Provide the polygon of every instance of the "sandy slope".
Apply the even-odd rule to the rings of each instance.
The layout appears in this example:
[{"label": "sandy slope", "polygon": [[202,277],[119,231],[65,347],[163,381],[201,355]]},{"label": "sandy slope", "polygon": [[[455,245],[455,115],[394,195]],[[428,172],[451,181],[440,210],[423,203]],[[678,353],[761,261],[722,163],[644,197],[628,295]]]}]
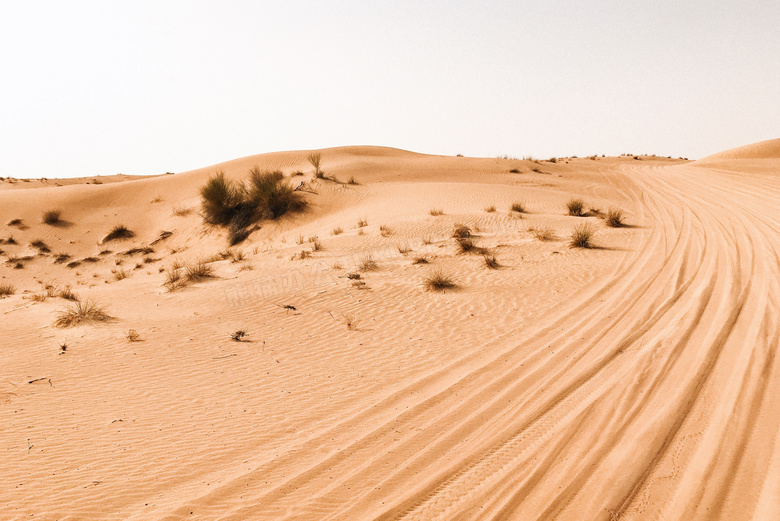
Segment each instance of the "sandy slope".
[{"label": "sandy slope", "polygon": [[[323,168],[343,181],[355,176],[359,186],[312,180],[304,151],[255,156],[188,173],[109,184],[17,189],[0,192],[0,223],[20,217],[29,228],[5,227],[0,237],[14,236],[3,257],[33,255],[20,270],[5,262],[0,267],[0,284],[11,281],[18,292],[1,300],[0,439],[0,519],[777,519],[780,515],[780,371],[775,356],[779,343],[780,161],[771,154],[719,157],[716,164],[648,158],[572,159],[556,163],[428,156],[375,146],[323,150]],[[313,188],[308,212],[263,225],[241,248],[248,256],[244,263],[213,262],[219,278],[167,294],[159,267],[213,254],[224,247],[224,232],[206,228],[197,213],[173,215],[172,208],[197,208],[197,188],[218,168],[239,179],[251,165],[295,172]],[[105,305],[116,321],[62,330],[51,325],[66,302],[56,296],[37,303],[30,298],[48,281]],[[479,228],[479,243],[497,253],[502,269],[486,270],[480,256],[458,254],[449,233],[457,222]],[[591,207],[623,207],[631,227],[612,230],[596,217],[567,217],[563,205],[572,196],[583,197]],[[453,275],[461,289],[441,294],[423,291],[421,279],[433,266]],[[565,236],[583,220],[598,227],[596,250],[569,249]],[[28,245],[37,238],[76,260],[96,257],[70,269]],[[369,289],[357,290],[346,276],[370,252],[380,269],[361,274]],[[119,221],[138,234],[130,241],[101,244],[100,239]],[[39,223],[42,210],[61,206],[68,226],[53,228]],[[310,244],[295,239],[317,235],[325,247],[304,260],[290,259]],[[174,232],[146,254],[124,255],[120,252],[154,242],[163,230]],[[535,240],[528,227],[553,227],[559,239],[545,243]],[[507,210],[518,199],[530,209],[523,219]],[[249,331],[248,342],[232,342],[228,334],[243,327]],[[143,341],[128,342],[127,329],[137,330]],[[432,264],[414,265],[411,258],[425,254]],[[125,269],[130,277],[117,281],[110,270]]]}]

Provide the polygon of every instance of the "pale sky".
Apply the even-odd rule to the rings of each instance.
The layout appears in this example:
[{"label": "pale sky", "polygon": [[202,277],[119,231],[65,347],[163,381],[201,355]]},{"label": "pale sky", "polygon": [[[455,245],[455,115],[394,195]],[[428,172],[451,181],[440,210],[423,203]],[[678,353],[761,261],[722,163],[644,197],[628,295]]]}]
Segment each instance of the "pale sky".
[{"label": "pale sky", "polygon": [[385,145],[424,153],[478,156],[554,156],[633,153],[699,157],[744,144],[780,137],[780,4],[777,0],[525,1],[137,1],[105,1],[2,2],[0,12],[0,177],[59,177],[180,172],[257,153],[347,145]]}]

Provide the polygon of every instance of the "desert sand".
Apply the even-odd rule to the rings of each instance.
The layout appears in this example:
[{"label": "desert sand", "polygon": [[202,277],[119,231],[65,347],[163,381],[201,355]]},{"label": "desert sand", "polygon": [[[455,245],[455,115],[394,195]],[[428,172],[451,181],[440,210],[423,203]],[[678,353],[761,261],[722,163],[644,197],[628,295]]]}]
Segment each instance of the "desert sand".
[{"label": "desert sand", "polygon": [[[316,179],[306,151],[262,154],[171,176],[0,182],[0,282],[15,290],[0,299],[0,520],[162,519],[451,520],[780,519],[780,202],[780,140],[772,140],[693,161],[647,156],[568,158],[555,161],[434,156],[381,147],[347,147],[319,150],[327,179]],[[253,168],[282,171],[308,202],[307,210],[267,222],[227,252],[226,229],[203,224],[198,189],[218,170],[239,181]],[[83,302],[91,299],[113,318],[103,322],[56,328],[57,314],[75,304],[61,296],[67,287]],[[216,275],[171,292],[164,286],[167,268],[199,259],[210,263]],[[489,270],[481,254],[460,253],[451,232],[459,223],[471,227],[476,245],[493,253],[501,266]],[[585,221],[596,230],[593,248],[571,248],[568,236]],[[439,269],[458,285],[444,292],[425,290],[424,278]],[[628,226],[609,228],[601,212],[621,208]],[[572,198],[584,199],[586,216],[569,216],[565,204]],[[115,225],[126,225],[134,237],[104,241]],[[60,209],[61,223],[45,225],[42,214]],[[360,271],[369,258],[377,267]],[[522,201],[523,214],[509,208]]]}]

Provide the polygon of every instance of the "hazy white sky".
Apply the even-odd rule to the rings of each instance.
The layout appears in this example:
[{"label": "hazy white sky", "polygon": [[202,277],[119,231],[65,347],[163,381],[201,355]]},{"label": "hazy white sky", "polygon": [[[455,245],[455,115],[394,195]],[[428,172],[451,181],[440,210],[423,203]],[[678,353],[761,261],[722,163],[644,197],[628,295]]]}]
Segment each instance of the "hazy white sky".
[{"label": "hazy white sky", "polygon": [[2,2],[0,19],[0,177],[53,177],[180,172],[256,153],[357,144],[387,145],[425,153],[534,156],[640,153],[694,157],[757,141],[780,137],[780,4],[777,0],[517,1],[151,1]]}]

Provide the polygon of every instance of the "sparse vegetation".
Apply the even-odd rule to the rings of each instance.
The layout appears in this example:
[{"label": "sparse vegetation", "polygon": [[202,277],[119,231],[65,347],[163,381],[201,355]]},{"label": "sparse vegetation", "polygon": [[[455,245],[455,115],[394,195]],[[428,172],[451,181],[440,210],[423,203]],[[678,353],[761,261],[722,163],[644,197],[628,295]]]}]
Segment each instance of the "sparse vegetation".
[{"label": "sparse vegetation", "polygon": [[61,210],[49,210],[43,213],[42,222],[48,225],[54,226],[62,223],[61,217],[62,213]]},{"label": "sparse vegetation", "polygon": [[484,254],[486,250],[476,245],[476,244],[472,238],[459,238],[456,240],[458,247],[458,253],[464,254],[469,253]]},{"label": "sparse vegetation", "polygon": [[185,278],[188,282],[196,282],[215,277],[213,267],[205,261],[201,260],[194,263],[186,264],[184,268]]},{"label": "sparse vegetation", "polygon": [[401,255],[405,255],[411,251],[411,249],[408,245],[404,244],[397,244],[396,247],[398,251]]},{"label": "sparse vegetation", "polygon": [[590,249],[594,247],[592,239],[595,232],[589,223],[584,223],[574,228],[571,237],[570,243],[571,247]]},{"label": "sparse vegetation", "polygon": [[22,219],[13,219],[7,223],[7,225],[12,227],[23,228],[24,226]]},{"label": "sparse vegetation", "polygon": [[611,227],[616,228],[624,227],[625,225],[623,212],[619,209],[609,209],[606,218],[606,224]]},{"label": "sparse vegetation", "polygon": [[113,276],[116,281],[120,281],[128,277],[130,275],[122,268],[118,268],[120,269],[113,269],[112,272]]},{"label": "sparse vegetation", "polygon": [[312,251],[320,251],[324,248],[323,247],[321,243],[317,237],[316,236],[310,241],[312,246]]},{"label": "sparse vegetation", "polygon": [[437,209],[432,209],[428,212],[432,216],[439,216],[444,215],[444,211],[441,209],[435,208]]},{"label": "sparse vegetation", "polygon": [[350,177],[350,178],[347,183],[347,184],[352,185],[359,185],[359,183],[354,177]]},{"label": "sparse vegetation", "polygon": [[427,290],[432,291],[444,291],[455,288],[456,284],[450,276],[445,274],[440,270],[435,270],[428,273],[424,278],[424,285]]},{"label": "sparse vegetation", "polygon": [[357,330],[357,324],[356,320],[354,316],[350,314],[345,314],[343,315],[344,319],[344,322],[348,330],[352,331]]},{"label": "sparse vegetation", "polygon": [[334,227],[331,232],[333,236],[340,235],[342,232],[343,234],[343,229],[340,227]]},{"label": "sparse vegetation", "polygon": [[255,167],[251,172],[248,193],[249,202],[253,210],[263,219],[277,219],[288,212],[301,210],[306,205],[300,193],[295,191],[285,180],[281,171],[267,172],[261,172]]},{"label": "sparse vegetation", "polygon": [[192,211],[192,209],[184,206],[182,205],[175,205],[172,209],[172,215],[181,217],[189,215]]},{"label": "sparse vegetation", "polygon": [[104,237],[102,242],[107,242],[117,240],[124,240],[129,239],[135,236],[135,233],[129,229],[125,226],[120,224],[121,225],[115,225],[109,233]]},{"label": "sparse vegetation", "polygon": [[415,265],[425,264],[429,264],[429,260],[424,256],[419,256],[414,258],[412,264]]},{"label": "sparse vegetation", "polygon": [[14,295],[16,291],[15,287],[12,284],[8,283],[2,283],[4,284],[0,284],[0,298],[7,296]]},{"label": "sparse vegetation", "polygon": [[69,254],[65,253],[57,253],[54,258],[54,262],[58,264],[61,264],[69,260],[71,257]]},{"label": "sparse vegetation", "polygon": [[351,280],[357,280],[361,279],[361,275],[360,273],[352,272],[347,274],[347,278]]},{"label": "sparse vegetation", "polygon": [[362,218],[358,220],[357,223],[356,227],[358,228],[362,228],[366,226],[368,224],[366,219]]},{"label": "sparse vegetation", "polygon": [[172,292],[185,286],[186,282],[182,277],[181,271],[181,267],[174,264],[169,269],[165,270],[165,280],[163,285],[167,290],[168,292]]},{"label": "sparse vegetation", "polygon": [[519,213],[526,213],[526,209],[524,203],[520,202],[515,202],[510,207],[511,211]]},{"label": "sparse vegetation", "polygon": [[133,329],[129,329],[126,335],[127,340],[132,343],[133,342],[138,342],[142,340],[139,334]]},{"label": "sparse vegetation", "polygon": [[518,174],[522,172],[517,168],[513,168],[508,171],[511,173]]},{"label": "sparse vegetation", "polygon": [[70,286],[66,286],[65,288],[60,291],[59,296],[64,299],[76,302],[80,300],[78,296],[71,290]]},{"label": "sparse vegetation", "polygon": [[73,327],[82,324],[98,322],[106,322],[113,318],[103,309],[90,300],[82,302],[77,302],[65,310],[59,313],[54,325],[59,328]]},{"label": "sparse vegetation", "polygon": [[489,205],[491,206],[487,206],[484,210],[488,213],[492,213],[496,211],[496,206],[494,205]]},{"label": "sparse vegetation", "polygon": [[386,225],[380,225],[379,229],[380,233],[383,237],[387,237],[392,234],[392,230]]},{"label": "sparse vegetation", "polygon": [[565,203],[568,211],[568,215],[580,217],[584,215],[583,211],[584,209],[584,202],[580,199],[572,199]]},{"label": "sparse vegetation", "polygon": [[201,189],[200,193],[202,200],[202,211],[205,221],[211,224],[227,226],[234,220],[239,212],[244,199],[243,194],[244,191],[233,181],[226,178],[223,172],[219,171],[212,177],[207,182]]}]

